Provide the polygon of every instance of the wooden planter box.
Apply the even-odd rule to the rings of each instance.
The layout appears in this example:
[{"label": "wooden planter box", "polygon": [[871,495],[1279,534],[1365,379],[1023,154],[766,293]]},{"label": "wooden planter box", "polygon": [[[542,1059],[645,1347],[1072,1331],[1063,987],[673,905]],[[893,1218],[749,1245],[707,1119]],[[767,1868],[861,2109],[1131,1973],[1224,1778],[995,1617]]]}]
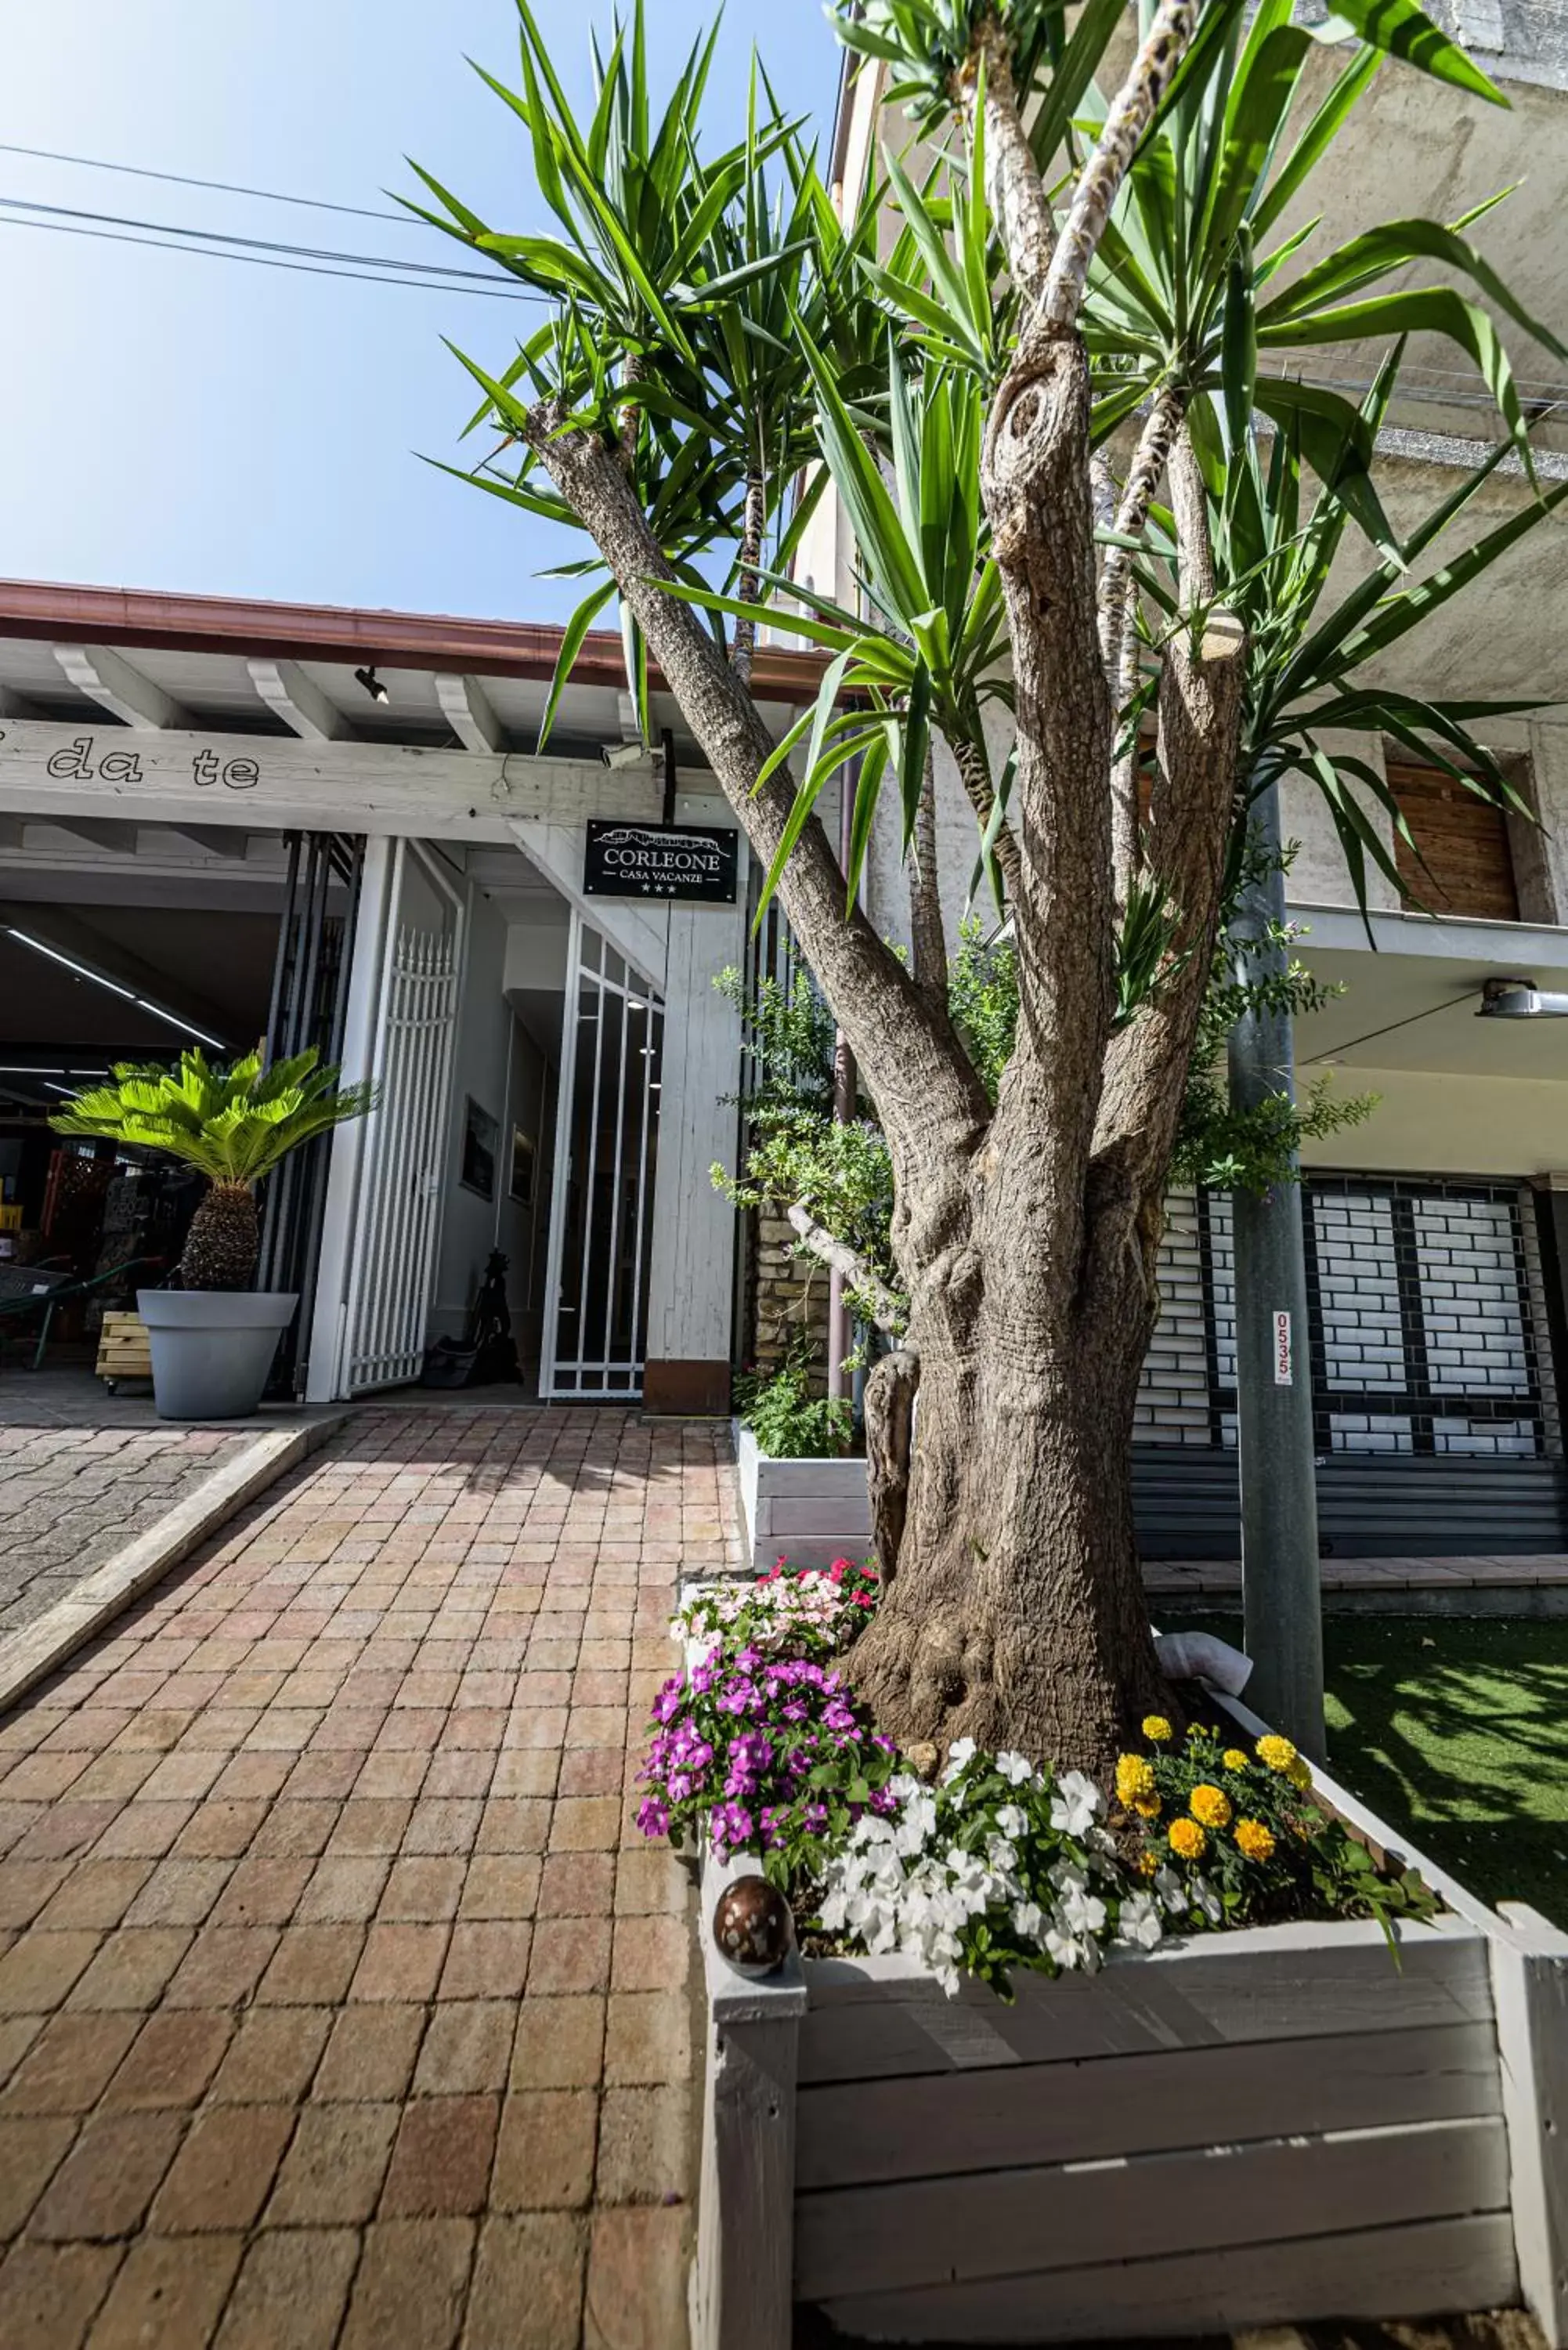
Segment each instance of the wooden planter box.
[{"label": "wooden planter box", "polygon": [[825,1567],[842,1555],[862,1559],[870,1549],[870,1512],[864,1459],[780,1459],[762,1453],[753,1434],[736,1421],[733,1432],[749,1560],[756,1569],[771,1568],[781,1555],[798,1566]]},{"label": "wooden planter box", "polygon": [[[1095,1977],[1017,1976],[1012,2007],[978,1984],[953,2001],[903,1959],[800,1962],[760,1983],[738,1976],[714,1950],[708,1922],[727,1872],[707,1868],[701,1908],[709,2029],[701,2195],[692,2289],[693,2350],[788,2350],[794,2302],[821,2304],[846,2335],[876,2341],[1007,2344],[1210,2333],[1325,2319],[1413,2318],[1529,2303],[1553,2350],[1568,2345],[1568,1939],[1528,1910],[1490,1911],[1424,1861],[1451,1914],[1402,1935],[1399,1970],[1371,1923],[1289,1924],[1118,1954]],[[1380,1844],[1401,1844],[1345,1792],[1320,1779],[1326,1799]]]}]

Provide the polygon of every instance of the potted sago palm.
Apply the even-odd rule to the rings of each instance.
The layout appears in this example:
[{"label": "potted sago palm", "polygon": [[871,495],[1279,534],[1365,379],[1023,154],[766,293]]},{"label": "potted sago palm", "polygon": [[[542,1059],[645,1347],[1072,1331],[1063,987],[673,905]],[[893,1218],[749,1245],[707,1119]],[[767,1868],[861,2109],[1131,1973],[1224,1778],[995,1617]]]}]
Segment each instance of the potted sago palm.
[{"label": "potted sago palm", "polygon": [[174,1419],[244,1417],[259,1404],[280,1336],[293,1317],[298,1295],[252,1289],[260,1249],[255,1187],[291,1152],[346,1119],[365,1114],[374,1104],[373,1086],[341,1087],[337,1068],[321,1065],[316,1049],[264,1066],[265,1045],[225,1067],[211,1066],[199,1047],[182,1052],[178,1067],[117,1064],[110,1083],[84,1090],[50,1120],[57,1131],[165,1153],[206,1175],[211,1185],[192,1220],[172,1286],[138,1292],[138,1311],[150,1334],[156,1408],[161,1418]]}]

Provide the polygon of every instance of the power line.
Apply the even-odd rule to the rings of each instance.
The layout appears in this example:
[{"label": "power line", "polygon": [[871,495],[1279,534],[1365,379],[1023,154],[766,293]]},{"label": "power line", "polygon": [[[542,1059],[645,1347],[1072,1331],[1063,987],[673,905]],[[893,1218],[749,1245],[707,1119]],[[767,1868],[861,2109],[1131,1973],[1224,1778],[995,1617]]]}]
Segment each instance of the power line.
[{"label": "power line", "polygon": [[1325,1047],[1303,1058],[1297,1066],[1306,1066],[1323,1060],[1336,1060],[1361,1045],[1479,998],[1485,992],[1478,986],[1454,997],[1350,1039],[1341,1045]]},{"label": "power line", "polygon": [[335,267],[303,260],[292,260],[262,252],[226,251],[214,246],[173,244],[157,237],[83,225],[63,220],[25,218],[16,214],[0,214],[0,226],[15,226],[49,233],[59,233],[198,257],[254,265],[359,283],[379,283],[413,290],[450,294],[468,298],[538,301],[546,298],[529,289],[491,285],[459,284],[364,269]]},{"label": "power line", "polygon": [[181,185],[229,193],[353,216],[411,225],[412,216],[399,212],[366,208],[242,184],[223,182],[8,142],[0,142],[0,153],[13,154]]},{"label": "power line", "polygon": [[[358,267],[388,269],[411,276],[470,281],[499,292],[493,272],[468,270],[456,265],[418,262],[379,255],[368,255],[328,248],[317,248],[202,228],[45,203],[27,199],[0,195],[0,206],[8,212],[43,214],[51,219],[93,224],[109,227],[194,240],[204,245],[221,245]],[[517,293],[544,299],[530,289],[517,288]]]}]

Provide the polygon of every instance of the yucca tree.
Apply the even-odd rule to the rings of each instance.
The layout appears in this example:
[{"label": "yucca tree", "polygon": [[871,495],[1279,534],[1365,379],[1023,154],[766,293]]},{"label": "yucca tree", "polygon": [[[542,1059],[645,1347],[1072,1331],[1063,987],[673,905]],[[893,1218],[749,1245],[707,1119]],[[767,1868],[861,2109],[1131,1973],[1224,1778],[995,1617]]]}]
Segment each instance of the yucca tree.
[{"label": "yucca tree", "polygon": [[[814,161],[754,68],[743,136],[711,161],[700,155],[701,115],[718,27],[695,44],[662,109],[650,97],[644,0],[614,30],[607,57],[593,45],[594,109],[584,120],[572,108],[526,0],[518,0],[520,88],[483,76],[526,127],[536,182],[556,224],[551,235],[495,231],[426,172],[420,174],[442,210],[409,207],[560,306],[496,378],[460,353],[486,398],[475,422],[499,429],[504,440],[469,476],[492,494],[580,533],[582,520],[552,484],[523,425],[528,408],[547,401],[612,438],[659,549],[677,577],[700,584],[722,546],[742,598],[753,599],[771,531],[780,567],[809,518],[814,497],[796,498],[784,526],[781,507],[815,454],[812,399],[796,324],[828,349],[841,381],[870,387],[882,325],[860,267],[874,248],[878,205],[867,200],[846,225],[839,220]],[[567,625],[539,733],[542,749],[587,631],[618,593],[616,579],[596,553],[558,565],[551,574],[593,580]],[[648,734],[646,650],[633,608],[620,599],[628,685]],[[742,681],[749,678],[755,628],[740,620],[729,650]]]},{"label": "yucca tree", "polygon": [[[847,381],[832,340],[795,305],[812,432],[856,543],[856,595],[838,604],[760,563],[754,598],[737,588],[736,452],[713,428],[731,361],[714,340],[700,397],[660,412],[670,467],[711,482],[722,520],[707,549],[670,559],[639,492],[611,394],[619,363],[609,307],[564,296],[558,335],[591,334],[602,381],[525,357],[487,383],[493,422],[589,536],[775,889],[879,1113],[896,1188],[892,1243],[909,1326],[879,1410],[919,1401],[904,1528],[885,1598],[850,1664],[887,1729],[907,1742],[965,1735],[1097,1770],[1159,1689],[1133,1537],[1129,1451],[1137,1381],[1155,1318],[1163,1200],[1231,860],[1259,756],[1294,743],[1320,782],[1308,711],[1353,700],[1358,645],[1375,649],[1389,579],[1301,688],[1285,681],[1324,624],[1291,566],[1311,537],[1308,473],[1328,501],[1309,567],[1346,526],[1398,563],[1375,484],[1375,419],[1302,388],[1277,392],[1260,355],[1345,338],[1445,332],[1478,364],[1518,445],[1518,401],[1491,315],[1448,285],[1376,290],[1387,268],[1458,269],[1519,328],[1536,332],[1455,228],[1403,223],[1292,279],[1271,218],[1327,157],[1377,57],[1361,54],[1325,109],[1300,127],[1289,112],[1310,44],[1345,37],[1484,101],[1496,91],[1411,0],[1345,0],[1329,26],[1298,26],[1271,0],[1248,31],[1245,0],[1160,0],[1127,57],[1117,0],[838,0],[840,37],[880,63],[929,141],[924,162],[886,157],[888,231],[855,254],[879,323],[880,381]],[[878,792],[898,789],[904,838],[918,845],[928,737],[952,752],[1012,913],[1019,1003],[1015,1044],[992,1099],[921,961],[909,966],[855,905],[812,803],[834,761],[860,754],[857,854]],[[830,655],[824,693],[790,745],[776,747],[719,623],[787,619]],[[680,381],[703,298],[696,285],[671,336],[637,352],[646,381]],[[1135,785],[1140,717],[1155,731],[1146,813]],[[1409,723],[1423,742],[1466,719],[1433,703]],[[1012,737],[1007,760],[982,764],[987,709]],[[1259,452],[1270,431],[1285,450],[1283,476]]]},{"label": "yucca tree", "polygon": [[208,1178],[210,1185],[192,1219],[178,1268],[181,1284],[191,1290],[241,1291],[251,1285],[260,1249],[254,1187],[290,1153],[346,1119],[364,1115],[375,1105],[374,1085],[341,1087],[337,1068],[321,1064],[315,1047],[264,1067],[264,1045],[225,1067],[211,1066],[199,1047],[183,1052],[176,1069],[156,1065],[116,1064],[111,1084],[86,1088],[50,1119],[55,1131],[164,1152]]}]

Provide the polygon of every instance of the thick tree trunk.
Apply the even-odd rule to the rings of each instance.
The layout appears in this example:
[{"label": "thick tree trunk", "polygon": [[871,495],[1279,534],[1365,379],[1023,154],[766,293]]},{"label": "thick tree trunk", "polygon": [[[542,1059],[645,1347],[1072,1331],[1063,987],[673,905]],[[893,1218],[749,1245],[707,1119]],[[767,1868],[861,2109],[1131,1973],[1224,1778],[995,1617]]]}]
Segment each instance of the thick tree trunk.
[{"label": "thick tree trunk", "polygon": [[919,1358],[911,1348],[899,1347],[878,1359],[867,1378],[864,1399],[867,1475],[871,1509],[873,1548],[886,1586],[896,1573],[906,1523],[915,1407],[919,1378]]},{"label": "thick tree trunk", "polygon": [[[1137,1371],[1155,1307],[1152,1291],[1130,1264],[1118,1305],[1125,1327],[1115,1335],[1069,1319],[1053,1333],[1039,1282],[999,1232],[983,1257],[986,1288],[961,1315],[961,1343],[921,1348],[918,1434],[912,1453],[898,1568],[875,1618],[850,1655],[850,1676],[881,1723],[904,1745],[972,1736],[983,1746],[1022,1745],[1035,1759],[1105,1775],[1144,1712],[1158,1709],[1161,1685],[1146,1611],[1132,1524],[1129,1443]],[[1033,1324],[1041,1343],[1019,1349],[1017,1331]],[[943,1299],[940,1318],[954,1322],[956,1300]]]}]

